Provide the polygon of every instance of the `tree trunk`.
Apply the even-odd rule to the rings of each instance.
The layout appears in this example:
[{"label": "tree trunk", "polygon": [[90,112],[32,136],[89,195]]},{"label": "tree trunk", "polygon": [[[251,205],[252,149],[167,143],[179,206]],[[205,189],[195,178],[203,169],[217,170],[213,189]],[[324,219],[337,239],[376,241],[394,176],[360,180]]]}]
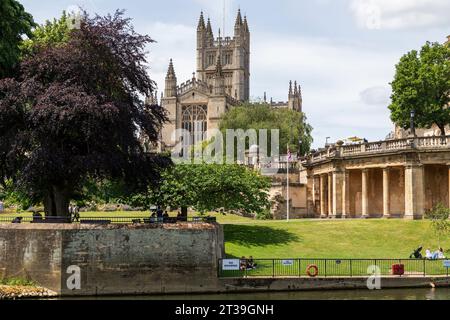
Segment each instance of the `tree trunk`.
[{"label": "tree trunk", "polygon": [[181,207],[181,215],[183,218],[187,218],[188,214],[188,208],[186,207]]},{"label": "tree trunk", "polygon": [[445,131],[445,125],[438,125],[439,130],[440,128],[441,139],[441,143],[443,144],[447,143],[445,141],[446,132]]},{"label": "tree trunk", "polygon": [[69,217],[69,202],[70,204],[69,192],[65,189],[57,186],[53,186],[49,191],[44,200],[44,210],[47,217]]}]

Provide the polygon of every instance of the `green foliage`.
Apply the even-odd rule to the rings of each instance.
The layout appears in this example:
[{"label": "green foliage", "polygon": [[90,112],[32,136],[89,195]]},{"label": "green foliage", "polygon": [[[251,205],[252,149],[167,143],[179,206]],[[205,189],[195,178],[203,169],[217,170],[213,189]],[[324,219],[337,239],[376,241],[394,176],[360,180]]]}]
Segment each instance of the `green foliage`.
[{"label": "green foliage", "polygon": [[256,219],[261,220],[273,220],[273,216],[270,210],[270,208],[266,208],[266,209],[262,211],[257,213],[256,215]]},{"label": "green foliage", "polygon": [[15,186],[12,180],[6,180],[5,183],[0,186],[0,200],[3,200],[5,208],[12,207],[16,207],[21,210],[26,210],[33,205],[33,201],[29,198],[25,192],[23,192]]},{"label": "green foliage", "polygon": [[448,220],[450,215],[450,209],[443,204],[441,202],[431,210],[426,213],[426,218],[431,220],[431,226],[433,230],[438,238],[439,246],[442,238],[449,234],[450,228],[450,224]]},{"label": "green foliage", "polygon": [[21,45],[22,55],[26,56],[35,53],[38,49],[42,47],[53,46],[57,46],[66,43],[70,38],[71,29],[69,27],[69,23],[71,18],[64,10],[61,17],[52,21],[47,20],[44,24],[38,26],[34,29],[32,34],[32,38],[24,41]]},{"label": "green foliage", "polygon": [[445,125],[450,124],[450,109],[447,107],[450,102],[450,47],[436,43],[431,43],[427,42],[422,48],[419,54],[415,49],[403,56],[396,67],[396,74],[394,80],[391,84],[392,88],[392,103],[389,107],[392,121],[398,125],[406,129],[410,126],[410,115],[411,111],[415,110],[415,125],[419,127],[424,127],[428,128],[434,124],[438,126],[441,130],[441,134],[445,135]]},{"label": "green foliage", "polygon": [[33,281],[21,278],[7,278],[5,279],[0,279],[0,285],[13,286],[34,286],[37,284]]},{"label": "green foliage", "polygon": [[124,181],[114,181],[107,179],[103,179],[99,180],[91,178],[86,180],[79,194],[74,195],[74,199],[78,206],[82,207],[86,207],[91,206],[91,204],[99,205],[103,205],[113,203],[118,203],[120,199],[124,197],[125,190]]},{"label": "green foliage", "polygon": [[32,16],[26,12],[23,6],[17,0],[2,0],[0,3],[0,79],[6,77],[12,76],[20,58],[20,49],[19,47],[23,40],[21,36],[26,35],[30,38],[32,28],[35,24]]},{"label": "green foliage", "polygon": [[269,206],[268,195],[268,191],[270,187],[270,180],[266,177],[261,176],[258,172],[254,171],[242,166],[235,165],[203,164],[195,165],[179,164],[165,171],[162,175],[163,182],[159,188],[155,189],[150,188],[148,196],[144,198],[150,203],[176,208],[185,207],[190,207],[200,212],[217,211],[221,209],[226,212],[259,213]]},{"label": "green foliage", "polygon": [[[245,130],[252,129],[258,130],[263,129],[268,129],[268,140],[270,145],[270,129],[280,129],[280,153],[286,153],[288,142],[292,153],[298,152],[300,139],[302,140],[300,153],[304,155],[308,152],[313,141],[311,134],[312,128],[306,121],[306,116],[302,113],[292,110],[282,108],[278,109],[272,108],[268,104],[260,103],[244,103],[241,105],[233,108],[228,112],[224,116],[220,123],[220,128],[225,138],[225,133],[226,129],[241,129]],[[250,148],[247,142],[247,148]]]}]

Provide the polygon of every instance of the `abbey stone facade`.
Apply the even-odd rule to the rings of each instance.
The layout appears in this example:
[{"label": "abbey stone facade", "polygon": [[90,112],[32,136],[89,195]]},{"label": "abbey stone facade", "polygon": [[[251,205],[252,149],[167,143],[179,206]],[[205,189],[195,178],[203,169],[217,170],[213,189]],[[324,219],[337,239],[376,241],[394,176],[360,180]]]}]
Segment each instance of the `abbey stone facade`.
[{"label": "abbey stone facade", "polygon": [[[198,141],[207,130],[218,129],[220,119],[230,108],[250,100],[250,34],[247,17],[242,18],[240,10],[238,10],[234,28],[234,37],[222,37],[219,30],[218,37],[215,39],[210,19],[206,23],[202,12],[199,19],[197,29],[197,69],[191,79],[179,84],[175,71],[176,61],[170,61],[165,81],[165,89],[160,102],[162,107],[166,109],[169,120],[162,129],[159,146],[161,150],[171,150],[177,142],[173,140],[173,133],[178,129],[185,129],[191,134],[191,141]],[[271,99],[270,104],[275,108],[288,108],[302,112],[302,97],[300,85],[291,81],[289,87],[288,102],[275,102]],[[266,103],[266,92],[263,97]],[[150,98],[157,100],[156,96]]]}]

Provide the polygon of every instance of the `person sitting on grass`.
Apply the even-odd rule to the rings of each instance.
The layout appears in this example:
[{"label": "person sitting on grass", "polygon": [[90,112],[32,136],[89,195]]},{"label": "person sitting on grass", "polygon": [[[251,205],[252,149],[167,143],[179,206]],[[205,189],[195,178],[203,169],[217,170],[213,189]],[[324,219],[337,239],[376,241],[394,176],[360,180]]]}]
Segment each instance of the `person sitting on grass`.
[{"label": "person sitting on grass", "polygon": [[431,252],[430,249],[426,249],[426,251],[425,258],[430,260],[434,257],[433,256]]},{"label": "person sitting on grass", "polygon": [[445,257],[443,248],[441,248],[443,247],[439,248],[438,255],[438,259],[446,259],[446,257]]},{"label": "person sitting on grass", "polygon": [[423,257],[421,253],[421,252],[423,248],[421,245],[420,247],[415,250],[414,251],[410,256],[409,258],[411,259],[415,258],[416,259],[422,259]]},{"label": "person sitting on grass", "polygon": [[252,270],[252,269],[256,269],[257,264],[254,261],[252,256],[251,255],[247,261],[247,269]]},{"label": "person sitting on grass", "polygon": [[240,260],[240,269],[241,271],[245,271],[247,268],[247,260],[245,256],[243,256]]},{"label": "person sitting on grass", "polygon": [[18,224],[22,222],[23,217],[15,217],[12,222],[14,224]]}]

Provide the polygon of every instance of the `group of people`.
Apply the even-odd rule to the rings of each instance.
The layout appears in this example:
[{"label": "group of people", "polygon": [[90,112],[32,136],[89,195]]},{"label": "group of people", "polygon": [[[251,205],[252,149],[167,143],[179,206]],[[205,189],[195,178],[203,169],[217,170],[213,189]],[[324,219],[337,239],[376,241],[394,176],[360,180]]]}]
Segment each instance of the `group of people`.
[{"label": "group of people", "polygon": [[153,210],[151,217],[153,218],[157,217],[158,218],[165,218],[163,219],[169,218],[169,215],[167,211],[163,211],[161,207],[158,207],[154,212]]},{"label": "group of people", "polygon": [[410,256],[410,258],[423,259],[423,258],[431,260],[444,259],[446,259],[443,248],[441,247],[437,250],[433,252],[429,249],[426,249],[425,253],[425,257],[423,257],[422,252],[423,247],[421,246],[415,250],[414,251]]},{"label": "group of people", "polygon": [[440,248],[432,253],[430,249],[427,249],[425,252],[425,258],[431,260],[444,259],[446,258],[444,254],[444,252],[442,248]]},{"label": "group of people", "polygon": [[256,269],[257,265],[254,261],[252,256],[251,256],[247,259],[244,255],[240,260],[240,270],[242,271],[247,270],[251,270]]},{"label": "group of people", "polygon": [[[157,207],[156,210],[152,210],[151,213],[152,211],[151,217],[154,218],[161,218],[164,220],[166,220],[170,218],[168,211],[163,211],[161,207]],[[187,217],[183,216],[181,212],[179,211],[178,211],[176,219],[178,221],[187,221]]]}]

